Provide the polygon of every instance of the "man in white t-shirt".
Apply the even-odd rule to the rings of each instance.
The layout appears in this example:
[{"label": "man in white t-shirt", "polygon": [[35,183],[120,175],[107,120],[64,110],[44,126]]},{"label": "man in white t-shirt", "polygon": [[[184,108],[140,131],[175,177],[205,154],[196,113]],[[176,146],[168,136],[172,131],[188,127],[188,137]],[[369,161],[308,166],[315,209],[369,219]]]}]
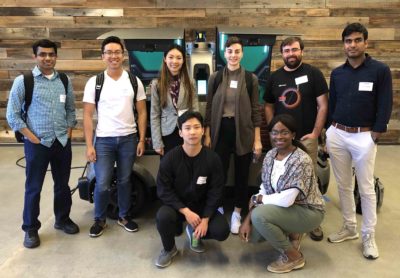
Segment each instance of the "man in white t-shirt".
[{"label": "man in white t-shirt", "polygon": [[[122,41],[118,37],[112,36],[105,39],[102,44],[102,59],[107,67],[104,73],[104,81],[99,99],[97,103],[97,115],[98,121],[96,129],[96,142],[93,146],[93,115],[96,108],[96,76],[90,78],[85,87],[83,100],[84,104],[83,123],[87,149],[86,154],[88,161],[94,163],[96,182],[94,193],[94,202],[95,206],[94,217],[95,222],[90,229],[90,237],[99,237],[106,226],[106,214],[109,201],[109,192],[115,161],[117,165],[117,184],[119,215],[118,224],[130,232],[138,231],[138,225],[128,216],[131,205],[131,172],[136,155],[141,156],[145,149],[145,135],[147,122],[146,97],[142,82],[137,78],[137,92],[134,92],[128,73],[123,69],[124,53],[124,47]],[[137,126],[135,119],[134,108],[137,112]],[[137,94],[135,103],[133,96]]]}]

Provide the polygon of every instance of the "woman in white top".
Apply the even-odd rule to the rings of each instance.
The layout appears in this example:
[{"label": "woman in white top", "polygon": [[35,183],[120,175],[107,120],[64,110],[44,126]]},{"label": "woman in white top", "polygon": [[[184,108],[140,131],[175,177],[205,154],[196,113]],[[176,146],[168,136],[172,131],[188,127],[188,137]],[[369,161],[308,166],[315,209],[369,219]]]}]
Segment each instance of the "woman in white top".
[{"label": "woman in white top", "polygon": [[172,45],[168,50],[164,52],[164,56],[159,77],[158,79],[154,79],[151,84],[151,107],[150,118],[153,149],[162,156],[177,145],[182,145],[183,141],[178,132],[177,121],[179,115],[188,110],[194,110],[198,111],[198,102],[193,85],[190,79],[186,62],[186,56],[183,48],[178,45]]},{"label": "woman in white top", "polygon": [[268,152],[263,162],[262,175],[262,182],[259,193],[252,196],[249,205],[249,213],[240,228],[239,233],[242,240],[257,242],[261,240],[266,240],[277,250],[281,253],[280,257],[268,266],[268,270],[275,273],[283,273],[304,267],[305,260],[300,250],[300,240],[303,233],[309,232],[320,225],[324,216],[324,202],[318,188],[317,181],[313,168],[312,161],[303,145],[295,139],[296,131],[296,124],[294,118],[287,114],[282,114],[273,118],[268,128],[274,148]]}]

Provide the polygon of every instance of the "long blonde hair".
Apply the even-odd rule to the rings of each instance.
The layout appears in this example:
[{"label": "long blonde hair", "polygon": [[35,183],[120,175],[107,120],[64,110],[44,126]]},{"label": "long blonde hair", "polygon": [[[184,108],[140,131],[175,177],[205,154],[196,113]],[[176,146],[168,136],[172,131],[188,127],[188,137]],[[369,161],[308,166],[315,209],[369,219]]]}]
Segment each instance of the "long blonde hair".
[{"label": "long blonde hair", "polygon": [[164,53],[164,57],[161,68],[157,87],[160,99],[160,104],[163,109],[167,104],[168,95],[170,88],[170,81],[172,80],[172,76],[166,64],[165,59],[169,52],[174,49],[178,50],[182,55],[183,59],[183,63],[179,74],[181,82],[183,81],[185,91],[188,95],[187,102],[187,107],[192,108],[195,91],[194,93],[194,87],[190,79],[187,67],[185,51],[181,46],[177,45],[173,45],[168,48]]}]

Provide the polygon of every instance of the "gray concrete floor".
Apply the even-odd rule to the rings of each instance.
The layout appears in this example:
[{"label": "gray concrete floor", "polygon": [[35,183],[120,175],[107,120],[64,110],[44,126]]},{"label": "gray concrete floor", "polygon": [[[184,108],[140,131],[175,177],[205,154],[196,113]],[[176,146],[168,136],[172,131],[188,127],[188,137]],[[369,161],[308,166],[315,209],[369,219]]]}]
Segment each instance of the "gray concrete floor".
[{"label": "gray concrete floor", "polygon": [[[157,208],[157,203],[151,205],[149,211],[136,220],[141,228],[137,233],[127,233],[112,220],[108,221],[109,227],[100,238],[92,239],[87,235],[92,222],[93,205],[80,199],[77,192],[73,196],[73,204],[71,218],[80,226],[81,232],[76,235],[67,235],[53,228],[54,220],[52,209],[52,189],[51,174],[47,175],[42,193],[40,220],[43,224],[39,232],[41,239],[41,247],[30,250],[23,247],[22,243],[24,234],[20,228],[23,203],[24,183],[24,169],[17,167],[14,162],[23,155],[23,148],[19,146],[0,146],[0,224],[0,277],[110,277],[114,276],[137,277],[194,277],[204,273],[208,277],[259,277],[267,274],[266,265],[276,258],[277,254],[268,243],[255,245],[242,243],[237,236],[230,236],[227,241],[220,243],[212,241],[206,241],[207,252],[203,254],[196,254],[190,251],[184,235],[177,238],[177,246],[180,252],[170,267],[161,270],[154,267],[154,260],[160,252],[161,244],[155,226],[154,216]],[[383,206],[378,215],[376,238],[380,252],[380,258],[374,261],[365,260],[361,253],[361,239],[335,244],[328,243],[325,238],[320,242],[314,242],[307,237],[302,242],[302,251],[306,259],[306,266],[301,270],[292,272],[285,277],[400,277],[397,260],[400,248],[400,244],[397,237],[400,226],[400,188],[398,184],[400,146],[379,146],[375,173],[385,185],[385,192]],[[322,226],[326,235],[342,227],[336,185],[333,176],[327,194],[327,213]],[[80,166],[84,164],[84,146],[73,146],[73,166]],[[74,187],[82,170],[72,170],[70,185]]]}]

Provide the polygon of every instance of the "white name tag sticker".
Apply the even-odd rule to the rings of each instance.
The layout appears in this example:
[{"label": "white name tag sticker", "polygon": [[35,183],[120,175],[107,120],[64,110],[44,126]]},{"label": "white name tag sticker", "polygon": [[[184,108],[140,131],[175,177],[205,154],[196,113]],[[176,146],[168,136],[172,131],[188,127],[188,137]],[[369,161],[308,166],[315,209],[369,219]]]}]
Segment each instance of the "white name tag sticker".
[{"label": "white name tag sticker", "polygon": [[187,109],[180,109],[182,110],[178,110],[178,118],[180,116],[187,111],[189,110]]},{"label": "white name tag sticker", "polygon": [[205,184],[206,184],[207,180],[207,177],[201,176],[199,176],[197,182],[198,185]]},{"label": "white name tag sticker", "polygon": [[373,82],[359,82],[359,91],[368,91],[372,92],[373,88]]},{"label": "white name tag sticker", "polygon": [[60,95],[60,101],[61,103],[65,103],[66,101],[66,95]]},{"label": "white name tag sticker", "polygon": [[230,88],[235,88],[235,90],[238,86],[238,81],[234,80],[231,80],[230,84]]},{"label": "white name tag sticker", "polygon": [[295,81],[296,85],[301,85],[299,84],[307,83],[308,81],[308,77],[309,76],[305,75],[297,78],[295,78]]}]

